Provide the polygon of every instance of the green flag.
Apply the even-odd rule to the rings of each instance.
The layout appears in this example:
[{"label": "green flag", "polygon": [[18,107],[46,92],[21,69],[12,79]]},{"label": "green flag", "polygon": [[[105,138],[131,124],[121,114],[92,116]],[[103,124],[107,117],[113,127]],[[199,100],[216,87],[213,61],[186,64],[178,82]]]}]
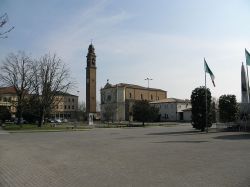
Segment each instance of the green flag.
[{"label": "green flag", "polygon": [[206,60],[205,59],[204,57],[204,65],[205,73],[208,73],[210,75],[212,82],[215,88],[215,81],[214,83],[215,76],[214,75],[207,64]]},{"label": "green flag", "polygon": [[246,50],[248,49],[245,49],[246,63],[246,65],[250,66],[250,55],[248,51]]}]

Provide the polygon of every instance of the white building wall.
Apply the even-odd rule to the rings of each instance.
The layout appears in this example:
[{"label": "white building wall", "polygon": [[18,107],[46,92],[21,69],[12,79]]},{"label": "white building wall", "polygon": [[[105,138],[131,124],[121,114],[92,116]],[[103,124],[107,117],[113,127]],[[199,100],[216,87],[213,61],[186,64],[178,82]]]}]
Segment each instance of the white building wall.
[{"label": "white building wall", "polygon": [[153,105],[158,108],[159,108],[159,114],[161,115],[161,119],[159,120],[164,121],[176,121],[176,103],[158,103]]},{"label": "white building wall", "polygon": [[[156,107],[159,108],[159,113],[161,116],[161,121],[172,121],[185,120],[184,115],[184,114],[183,110],[186,109],[191,108],[191,103],[182,103],[170,102],[168,103],[158,103],[152,104]],[[187,116],[188,115],[187,113],[185,117],[188,118],[186,119],[192,118]],[[183,115],[183,119],[180,119],[180,116]]]},{"label": "white building wall", "polygon": [[191,110],[187,110],[189,111],[184,111],[183,114],[184,121],[191,121],[191,117],[192,113]]},{"label": "white building wall", "polygon": [[107,112],[106,109],[112,110],[113,115],[112,116],[113,120],[116,121],[121,121],[125,120],[125,88],[123,87],[114,87],[116,88],[111,88],[102,90],[101,93],[101,119],[104,120],[104,114]]}]

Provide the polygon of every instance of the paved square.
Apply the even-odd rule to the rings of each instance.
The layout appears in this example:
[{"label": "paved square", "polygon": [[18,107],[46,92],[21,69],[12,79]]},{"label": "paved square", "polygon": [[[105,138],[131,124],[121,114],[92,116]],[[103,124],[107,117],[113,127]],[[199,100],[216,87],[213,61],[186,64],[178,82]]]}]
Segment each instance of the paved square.
[{"label": "paved square", "polygon": [[141,187],[150,186],[154,187],[159,186],[168,186],[172,187],[187,186],[193,187],[210,186],[244,187],[250,185],[250,133],[224,132],[206,134],[194,131],[189,124],[172,127],[123,128],[111,129],[93,129],[88,131],[37,133],[26,133],[0,134],[0,186],[21,187],[40,187],[44,186],[61,187],[65,186],[78,187],[94,187],[98,186],[117,187],[130,186]]}]

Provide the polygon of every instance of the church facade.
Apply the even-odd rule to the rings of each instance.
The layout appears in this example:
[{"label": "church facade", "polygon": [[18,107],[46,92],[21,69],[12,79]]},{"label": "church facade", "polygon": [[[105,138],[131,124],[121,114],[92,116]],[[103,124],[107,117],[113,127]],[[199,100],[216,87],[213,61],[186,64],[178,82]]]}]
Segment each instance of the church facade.
[{"label": "church facade", "polygon": [[101,120],[108,121],[128,121],[133,119],[131,119],[132,113],[132,108],[135,101],[142,100],[146,100],[150,102],[153,101],[161,100],[167,98],[167,92],[163,90],[154,88],[148,88],[137,85],[122,83],[114,85],[107,83],[104,88],[101,89]]}]

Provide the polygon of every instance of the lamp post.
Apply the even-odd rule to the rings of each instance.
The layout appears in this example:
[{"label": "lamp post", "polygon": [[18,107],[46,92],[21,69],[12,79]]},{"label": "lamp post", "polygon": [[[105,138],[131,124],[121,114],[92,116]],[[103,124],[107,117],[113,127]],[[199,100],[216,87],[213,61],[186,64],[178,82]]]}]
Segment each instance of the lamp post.
[{"label": "lamp post", "polygon": [[74,102],[75,109],[75,113],[76,115],[77,121],[80,121],[79,116],[79,108],[78,103],[79,105],[78,101],[79,103],[79,92],[81,91],[77,91],[77,102]]},{"label": "lamp post", "polygon": [[149,81],[154,80],[151,78],[146,77],[148,78],[144,79],[148,81],[148,102],[150,100],[149,97]]},{"label": "lamp post", "polygon": [[146,77],[148,78],[144,79],[148,81],[148,89],[149,87],[149,81],[154,80],[151,78]]}]

